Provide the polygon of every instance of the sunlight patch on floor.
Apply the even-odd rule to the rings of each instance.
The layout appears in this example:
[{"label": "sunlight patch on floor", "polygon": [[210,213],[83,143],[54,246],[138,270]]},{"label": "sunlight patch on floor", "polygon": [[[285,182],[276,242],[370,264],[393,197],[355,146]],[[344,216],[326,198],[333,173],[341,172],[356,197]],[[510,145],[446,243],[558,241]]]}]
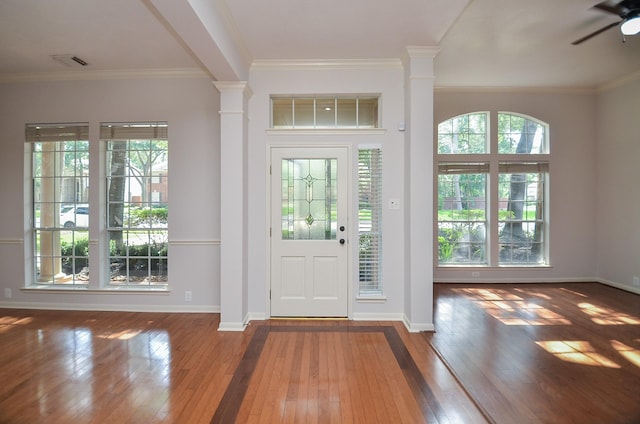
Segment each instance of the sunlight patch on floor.
[{"label": "sunlight patch on floor", "polygon": [[464,288],[466,289],[454,290],[460,292],[466,297],[471,300],[478,306],[482,308],[493,317],[506,325],[536,326],[553,325],[572,325],[571,321],[559,314],[536,303],[524,301],[524,299],[505,290],[495,289]]},{"label": "sunlight patch on floor", "polygon": [[[619,341],[615,340],[611,340],[611,344],[617,352],[627,360],[640,369],[640,350],[627,345]],[[640,341],[640,339],[639,339],[635,341]]]},{"label": "sunlight patch on floor", "polygon": [[610,308],[602,307],[585,302],[578,304],[578,306],[585,314],[589,315],[594,323],[602,325],[640,325],[640,318],[635,317],[615,310]]},{"label": "sunlight patch on floor", "polygon": [[6,332],[19,325],[26,325],[30,324],[34,319],[30,317],[19,317],[5,316],[0,318],[0,334]]},{"label": "sunlight patch on floor", "polygon": [[143,331],[141,330],[124,330],[116,333],[106,334],[105,334],[97,336],[97,337],[105,339],[106,339],[129,340],[135,337]]},{"label": "sunlight patch on floor", "polygon": [[536,341],[536,344],[563,361],[584,365],[595,366],[600,366],[610,368],[621,368],[621,366],[595,351],[597,350],[587,341],[569,341],[559,340],[557,341]]}]

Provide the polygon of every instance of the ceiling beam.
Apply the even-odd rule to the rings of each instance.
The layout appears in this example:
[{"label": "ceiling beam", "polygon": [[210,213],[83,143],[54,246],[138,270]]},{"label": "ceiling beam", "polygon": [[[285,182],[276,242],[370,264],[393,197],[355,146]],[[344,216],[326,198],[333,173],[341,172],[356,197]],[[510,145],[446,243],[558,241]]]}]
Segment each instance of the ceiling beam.
[{"label": "ceiling beam", "polygon": [[211,76],[217,81],[248,81],[250,61],[241,42],[233,34],[230,30],[232,26],[222,2],[214,2],[210,0],[143,0],[156,16],[173,34]]}]

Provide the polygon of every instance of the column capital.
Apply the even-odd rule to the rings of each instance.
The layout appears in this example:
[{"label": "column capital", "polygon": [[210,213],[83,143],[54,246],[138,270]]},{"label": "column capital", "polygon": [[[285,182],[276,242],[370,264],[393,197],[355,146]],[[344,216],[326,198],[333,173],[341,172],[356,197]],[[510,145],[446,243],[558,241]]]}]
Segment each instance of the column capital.
[{"label": "column capital", "polygon": [[436,46],[407,46],[406,51],[408,58],[412,59],[415,58],[424,58],[426,57],[433,58],[440,52],[440,47]]},{"label": "column capital", "polygon": [[212,83],[220,93],[224,93],[239,92],[243,93],[246,97],[250,97],[252,95],[252,91],[249,86],[247,81],[213,81]]},{"label": "column capital", "polygon": [[412,79],[419,78],[433,78],[434,74],[433,69],[434,58],[439,51],[439,47],[432,47],[408,46],[406,49],[406,53],[403,62],[404,62],[405,70],[407,77]]}]

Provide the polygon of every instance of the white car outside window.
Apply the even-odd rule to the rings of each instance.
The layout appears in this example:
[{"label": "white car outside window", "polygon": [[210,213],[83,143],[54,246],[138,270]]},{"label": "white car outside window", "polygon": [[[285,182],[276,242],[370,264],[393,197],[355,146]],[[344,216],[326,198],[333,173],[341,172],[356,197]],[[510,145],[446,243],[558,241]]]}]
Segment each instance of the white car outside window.
[{"label": "white car outside window", "polygon": [[60,224],[65,228],[77,228],[75,227],[87,228],[89,219],[89,209],[88,205],[84,204],[80,204],[70,208],[70,209],[60,215]]}]

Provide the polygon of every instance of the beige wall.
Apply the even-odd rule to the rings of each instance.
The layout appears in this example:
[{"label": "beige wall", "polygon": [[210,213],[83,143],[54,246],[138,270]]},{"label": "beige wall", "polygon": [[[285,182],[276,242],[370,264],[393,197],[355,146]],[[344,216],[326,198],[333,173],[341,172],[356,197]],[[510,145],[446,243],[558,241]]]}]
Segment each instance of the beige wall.
[{"label": "beige wall", "polygon": [[633,276],[640,277],[640,77],[634,81],[602,91],[597,98],[597,182],[597,253],[594,261],[597,265],[597,276],[603,281],[640,293],[640,286],[633,286]]},{"label": "beige wall", "polygon": [[[553,92],[481,91],[453,92],[436,90],[435,101],[435,125],[453,116],[476,111],[523,113],[539,119],[549,124],[551,160],[550,169],[550,266],[543,268],[435,268],[434,281],[516,282],[521,281],[557,281],[592,280],[596,275],[595,261],[596,243],[595,225],[596,221],[595,165],[596,161],[596,95],[589,93]],[[479,273],[479,277],[471,277],[474,271]]]},{"label": "beige wall", "polygon": [[[219,255],[220,240],[219,94],[207,78],[151,78],[141,79],[0,83],[0,217],[0,305],[31,306],[59,308],[212,311],[219,307]],[[100,122],[129,122],[134,121],[167,121],[169,126],[169,189],[171,197],[169,244],[170,254],[169,278],[170,292],[162,294],[120,294],[65,292],[61,294],[26,292],[20,289],[33,278],[25,270],[31,255],[28,211],[31,204],[28,174],[24,145],[25,123],[89,122],[90,128],[90,143],[96,147]],[[95,202],[104,202],[104,189],[92,182],[90,197]],[[91,217],[92,240],[97,240],[99,214]],[[97,274],[95,256],[90,256],[92,275]],[[184,291],[192,291],[193,302],[184,302]],[[91,161],[105,160],[94,155],[100,148],[93,148]],[[12,298],[4,297],[4,288],[11,288]]]}]

